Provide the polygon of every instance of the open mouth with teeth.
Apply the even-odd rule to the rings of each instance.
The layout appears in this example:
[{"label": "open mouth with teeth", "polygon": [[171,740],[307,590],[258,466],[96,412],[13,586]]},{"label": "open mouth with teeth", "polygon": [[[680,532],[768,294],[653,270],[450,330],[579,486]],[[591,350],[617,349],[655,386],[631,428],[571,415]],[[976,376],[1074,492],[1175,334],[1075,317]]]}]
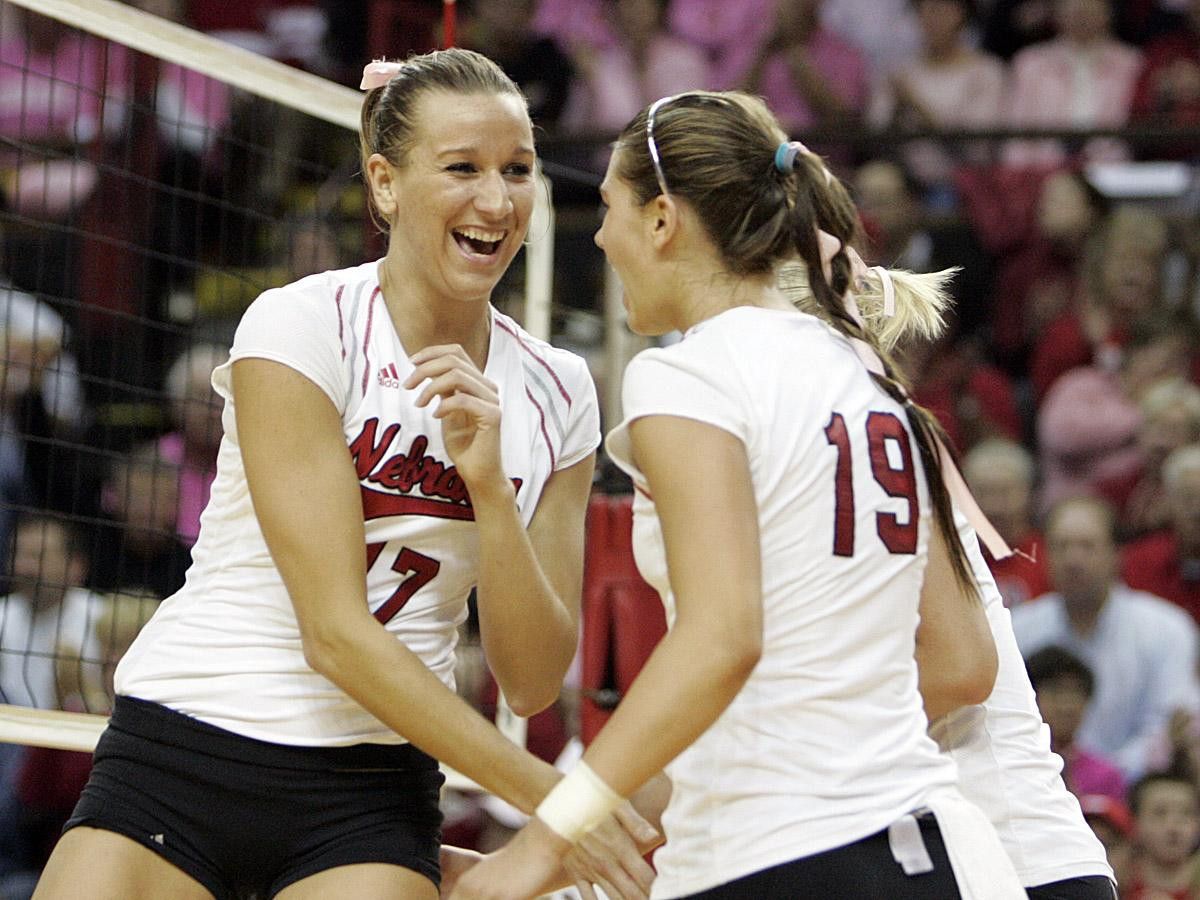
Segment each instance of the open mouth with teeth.
[{"label": "open mouth with teeth", "polygon": [[463,250],[474,255],[490,256],[495,254],[507,233],[503,231],[495,231],[472,227],[467,228],[455,229],[453,235],[456,242]]}]

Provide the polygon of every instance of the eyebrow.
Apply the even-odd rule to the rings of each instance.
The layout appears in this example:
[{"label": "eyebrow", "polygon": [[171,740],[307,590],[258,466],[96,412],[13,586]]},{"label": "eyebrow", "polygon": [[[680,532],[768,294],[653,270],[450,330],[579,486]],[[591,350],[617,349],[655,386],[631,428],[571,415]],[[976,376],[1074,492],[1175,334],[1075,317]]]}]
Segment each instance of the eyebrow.
[{"label": "eyebrow", "polygon": [[[480,152],[481,148],[476,146],[464,146],[448,148],[437,153],[435,157],[440,158],[448,156],[465,155]],[[519,146],[514,151],[513,156],[536,156],[534,148],[527,146]]]}]

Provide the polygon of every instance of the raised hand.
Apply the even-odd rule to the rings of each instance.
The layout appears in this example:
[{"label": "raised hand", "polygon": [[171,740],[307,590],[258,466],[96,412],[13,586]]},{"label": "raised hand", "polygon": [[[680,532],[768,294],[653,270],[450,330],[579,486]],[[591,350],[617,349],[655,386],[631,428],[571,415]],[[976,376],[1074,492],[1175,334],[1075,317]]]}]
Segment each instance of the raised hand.
[{"label": "raised hand", "polygon": [[426,347],[411,357],[414,370],[402,385],[406,390],[421,389],[414,403],[420,408],[437,401],[435,417],[441,420],[443,440],[449,456],[468,487],[502,482],[505,478],[501,461],[501,442],[500,435],[501,413],[497,386],[487,379],[459,344]]}]

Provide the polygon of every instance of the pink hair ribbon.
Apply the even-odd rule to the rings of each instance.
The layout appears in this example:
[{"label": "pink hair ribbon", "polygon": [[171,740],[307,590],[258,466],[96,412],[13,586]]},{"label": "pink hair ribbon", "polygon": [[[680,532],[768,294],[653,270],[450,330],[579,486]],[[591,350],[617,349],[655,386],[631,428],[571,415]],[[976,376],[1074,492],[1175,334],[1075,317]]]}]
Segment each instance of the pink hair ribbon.
[{"label": "pink hair ribbon", "polygon": [[364,67],[362,79],[359,86],[361,90],[371,90],[385,85],[403,69],[403,63],[395,62],[388,62],[384,60],[377,60],[369,63]]}]

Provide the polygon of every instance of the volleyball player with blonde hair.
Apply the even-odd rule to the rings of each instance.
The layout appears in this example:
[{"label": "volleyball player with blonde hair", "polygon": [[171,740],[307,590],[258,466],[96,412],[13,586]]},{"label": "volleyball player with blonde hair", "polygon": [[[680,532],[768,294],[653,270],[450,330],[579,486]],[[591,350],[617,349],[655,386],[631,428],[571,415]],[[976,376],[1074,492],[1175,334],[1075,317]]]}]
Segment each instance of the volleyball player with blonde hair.
[{"label": "volleyball player with blonde hair", "polygon": [[[37,898],[224,898],[254,894],[291,900],[334,897],[437,898],[442,760],[525,811],[531,811],[561,776],[510,742],[453,691],[454,644],[470,590],[476,587],[483,643],[498,683],[516,713],[529,715],[555,700],[576,647],[585,507],[590,492],[599,418],[593,383],[583,360],[531,337],[489,303],[492,291],[522,244],[533,208],[535,150],[525,99],[499,67],[478,54],[453,49],[366,68],[362,123],[363,168],[372,205],[389,232],[385,258],[308,277],[259,297],[242,317],[228,362],[216,369],[212,383],[225,402],[217,472],[184,588],[165,600],[119,664],[114,713],[97,749],[91,778],[38,887]],[[652,874],[630,841],[571,863],[620,897],[641,897]],[[626,828],[648,827],[622,812]]]}]

